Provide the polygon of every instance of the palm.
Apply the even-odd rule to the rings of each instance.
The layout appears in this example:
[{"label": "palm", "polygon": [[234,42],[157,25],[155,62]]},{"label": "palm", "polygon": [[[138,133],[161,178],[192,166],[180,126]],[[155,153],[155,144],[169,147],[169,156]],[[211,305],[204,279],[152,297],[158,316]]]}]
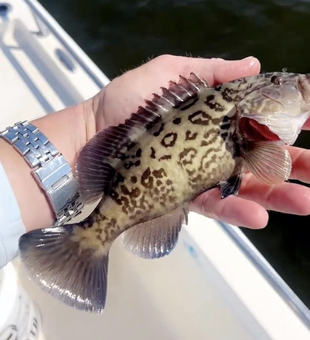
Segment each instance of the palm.
[{"label": "palm", "polygon": [[[178,80],[178,75],[189,75],[190,72],[194,72],[203,77],[212,85],[232,80],[238,78],[258,74],[260,69],[259,63],[255,58],[230,62],[218,59],[211,60],[166,56],[162,56],[140,67],[128,72],[112,81],[107,88],[95,97],[94,104],[96,116],[97,129],[102,130],[108,126],[118,124],[135,112],[138,106],[143,104],[145,99],[150,98],[150,94],[159,92],[160,86],[166,86],[169,80]],[[231,196],[221,201],[219,189],[213,189],[198,196],[191,204],[191,210],[236,225],[252,228],[261,228],[267,225],[268,219],[267,209],[281,212],[302,215],[310,215],[310,189],[304,186],[291,183],[285,183],[275,186],[266,185],[255,178],[252,174],[248,173],[244,177],[238,196]],[[310,151],[294,147],[288,147],[293,163],[292,178],[306,183],[310,183]]]},{"label": "palm", "polygon": [[[243,179],[240,191],[238,196],[231,196],[221,201],[219,191],[215,189],[205,193],[196,198],[192,206],[192,210],[213,218],[220,219],[232,224],[252,228],[262,228],[268,223],[268,214],[266,210],[270,210],[299,215],[306,215],[310,214],[310,189],[304,186],[288,182],[274,186],[267,185],[261,182],[248,172]],[[288,147],[293,163],[293,167],[290,179],[295,179],[306,183],[310,183],[310,151],[295,147]]]}]

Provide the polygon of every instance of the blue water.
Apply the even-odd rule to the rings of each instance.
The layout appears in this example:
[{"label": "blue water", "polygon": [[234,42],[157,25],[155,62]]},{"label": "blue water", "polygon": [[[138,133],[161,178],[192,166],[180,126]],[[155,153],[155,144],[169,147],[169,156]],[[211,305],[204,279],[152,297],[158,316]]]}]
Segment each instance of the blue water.
[{"label": "blue water", "polygon": [[[310,38],[310,0],[156,0],[42,0],[40,1],[105,73],[112,78],[152,57],[165,53],[233,59],[253,55],[259,58],[262,64],[262,71],[271,71],[280,70],[284,67],[293,72],[310,72],[309,54]],[[259,231],[245,230],[246,234],[303,301],[310,307],[310,218],[275,213],[271,211],[269,224],[266,229]],[[310,149],[310,132],[300,136],[297,144]]]}]

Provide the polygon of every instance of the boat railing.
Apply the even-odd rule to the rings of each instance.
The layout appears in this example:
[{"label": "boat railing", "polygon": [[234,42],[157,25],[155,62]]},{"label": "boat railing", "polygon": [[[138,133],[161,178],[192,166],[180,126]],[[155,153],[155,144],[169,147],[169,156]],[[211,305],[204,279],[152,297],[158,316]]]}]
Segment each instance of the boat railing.
[{"label": "boat railing", "polygon": [[[24,0],[33,12],[39,19],[67,50],[76,61],[83,69],[98,87],[102,88],[109,83],[109,79],[89,58],[80,48],[69,36],[61,26],[57,22],[44,8],[40,3],[29,0]],[[44,29],[41,25],[40,30]]]},{"label": "boat railing", "polygon": [[306,326],[310,329],[310,311],[294,292],[286,283],[281,277],[256,248],[239,228],[232,226],[220,221],[218,221],[221,227],[257,269],[265,278],[269,283],[284,300],[294,311],[300,318]]}]

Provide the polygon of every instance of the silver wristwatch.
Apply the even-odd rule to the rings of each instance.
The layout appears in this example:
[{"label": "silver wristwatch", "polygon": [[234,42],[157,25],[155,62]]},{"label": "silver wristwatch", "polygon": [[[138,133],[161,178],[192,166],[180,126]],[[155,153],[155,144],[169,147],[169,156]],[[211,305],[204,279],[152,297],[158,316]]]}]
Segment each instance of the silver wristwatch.
[{"label": "silver wristwatch", "polygon": [[0,137],[2,137],[16,149],[25,159],[31,168],[35,179],[40,187],[43,189],[55,214],[56,220],[54,226],[60,226],[69,221],[81,212],[83,205],[79,199],[79,195],[76,181],[73,175],[72,169],[65,159],[54,146],[39,130],[39,129],[27,121],[16,123],[14,126],[6,128],[4,131],[0,132]]}]

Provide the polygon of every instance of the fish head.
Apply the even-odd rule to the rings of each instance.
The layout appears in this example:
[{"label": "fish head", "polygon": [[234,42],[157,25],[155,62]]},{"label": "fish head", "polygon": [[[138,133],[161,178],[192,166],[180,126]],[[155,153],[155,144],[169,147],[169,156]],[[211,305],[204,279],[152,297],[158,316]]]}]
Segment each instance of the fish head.
[{"label": "fish head", "polygon": [[290,145],[294,144],[304,124],[310,115],[310,74],[298,74],[277,72],[262,75],[257,79],[253,81],[241,97],[241,101],[237,105],[239,130],[245,139],[253,141],[277,141],[281,144]]}]

